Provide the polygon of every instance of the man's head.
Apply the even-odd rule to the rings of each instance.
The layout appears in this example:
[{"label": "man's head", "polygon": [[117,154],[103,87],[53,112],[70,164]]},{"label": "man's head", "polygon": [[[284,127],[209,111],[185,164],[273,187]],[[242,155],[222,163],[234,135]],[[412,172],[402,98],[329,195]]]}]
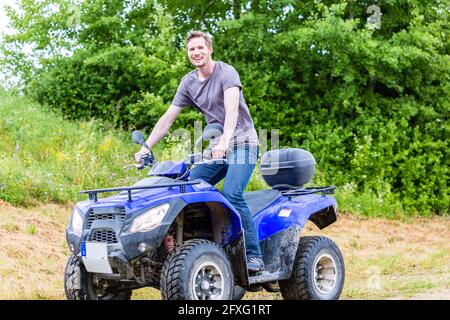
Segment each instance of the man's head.
[{"label": "man's head", "polygon": [[203,67],[211,61],[211,55],[213,51],[212,46],[212,40],[210,35],[206,33],[198,31],[190,31],[186,39],[186,47],[188,56],[192,64],[196,67]]}]

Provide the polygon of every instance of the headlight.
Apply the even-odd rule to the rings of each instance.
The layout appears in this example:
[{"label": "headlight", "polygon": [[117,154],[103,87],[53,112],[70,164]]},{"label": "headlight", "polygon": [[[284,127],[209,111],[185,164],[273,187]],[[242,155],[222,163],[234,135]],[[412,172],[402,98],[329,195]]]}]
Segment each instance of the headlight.
[{"label": "headlight", "polygon": [[151,230],[159,226],[162,220],[166,214],[169,207],[168,203],[164,204],[151,209],[135,218],[130,229],[130,233],[141,232],[146,232]]},{"label": "headlight", "polygon": [[75,207],[72,212],[72,216],[71,223],[72,229],[74,234],[80,237],[82,232],[83,220],[83,215],[77,207]]}]

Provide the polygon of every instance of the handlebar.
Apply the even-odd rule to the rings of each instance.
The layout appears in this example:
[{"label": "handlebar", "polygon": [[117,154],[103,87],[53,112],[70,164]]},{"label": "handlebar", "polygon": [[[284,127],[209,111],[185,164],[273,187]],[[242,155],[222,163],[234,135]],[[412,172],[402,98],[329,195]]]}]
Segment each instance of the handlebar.
[{"label": "handlebar", "polygon": [[207,164],[218,163],[216,164],[226,163],[227,161],[227,159],[225,158],[216,158],[214,159],[206,159],[200,162],[188,163],[191,165],[196,165]]},{"label": "handlebar", "polygon": [[226,157],[222,158],[212,158],[212,156],[210,152],[211,151],[207,149],[207,153],[200,153],[202,152],[192,154],[187,157],[185,161],[186,165],[195,165],[217,163],[223,162],[221,163],[226,163],[227,160]]},{"label": "handlebar", "polygon": [[141,170],[148,166],[155,163],[156,162],[152,152],[149,148],[149,153],[141,156],[141,162],[140,160],[141,165],[136,168],[139,170]]},{"label": "handlebar", "polygon": [[[226,157],[222,158],[203,158],[198,159],[198,154],[191,154],[185,161],[185,162],[188,166],[206,164],[210,164],[214,163],[221,164],[226,163],[227,161]],[[138,170],[141,170],[147,167],[156,163],[158,162],[153,158],[153,154],[147,154],[142,157],[141,158],[141,162],[137,164],[136,163],[124,166],[123,169],[128,169],[134,167]],[[199,160],[201,161],[197,161],[197,159]]]},{"label": "handlebar", "polygon": [[157,162],[154,157],[152,152],[149,148],[149,153],[147,154],[142,155],[140,160],[139,164],[131,164],[123,167],[123,169],[128,169],[132,167],[134,167],[139,170],[141,170]]},{"label": "handlebar", "polygon": [[[157,162],[154,157],[152,152],[149,148],[144,138],[144,135],[138,130],[132,131],[132,140],[137,144],[150,151],[148,154],[141,155],[140,159],[139,164],[131,164],[123,167],[126,169],[134,167],[140,170]],[[212,141],[213,138],[217,138],[223,134],[223,126],[219,124],[216,123],[212,124],[208,124],[203,131],[201,138],[196,141],[195,145],[198,145],[202,141]],[[189,166],[196,164],[207,164],[214,163],[220,161],[225,164],[226,160],[225,157],[222,159],[213,159],[209,157],[204,157],[205,153],[201,154],[200,152],[201,162],[197,162],[195,157],[200,154],[194,154],[189,156],[184,162]],[[212,147],[210,144],[206,150],[206,154],[212,154]]]}]

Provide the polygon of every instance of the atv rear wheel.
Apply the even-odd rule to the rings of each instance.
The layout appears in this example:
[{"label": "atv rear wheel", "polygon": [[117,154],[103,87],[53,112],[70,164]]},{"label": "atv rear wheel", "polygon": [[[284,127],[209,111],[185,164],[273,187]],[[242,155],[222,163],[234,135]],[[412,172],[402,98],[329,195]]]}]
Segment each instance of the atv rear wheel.
[{"label": "atv rear wheel", "polygon": [[104,286],[101,279],[96,286],[94,283],[97,283],[96,278],[96,274],[87,272],[83,264],[76,256],[72,255],[68,260],[65,268],[64,279],[64,287],[66,296],[68,300],[130,300],[132,292],[131,290],[127,290],[113,293],[109,292],[104,292],[101,288]]},{"label": "atv rear wheel", "polygon": [[223,249],[213,242],[206,240],[195,239],[187,241],[177,248],[175,252],[169,256],[164,265],[161,274],[161,294],[163,300],[231,300],[233,297],[233,285],[234,281],[230,263],[226,254]]},{"label": "atv rear wheel", "polygon": [[300,238],[291,278],[287,280],[279,281],[280,290],[284,299],[289,300],[331,300],[338,299],[341,293],[343,287],[345,276],[345,269],[342,255],[339,249],[331,239],[324,237],[304,237]]}]

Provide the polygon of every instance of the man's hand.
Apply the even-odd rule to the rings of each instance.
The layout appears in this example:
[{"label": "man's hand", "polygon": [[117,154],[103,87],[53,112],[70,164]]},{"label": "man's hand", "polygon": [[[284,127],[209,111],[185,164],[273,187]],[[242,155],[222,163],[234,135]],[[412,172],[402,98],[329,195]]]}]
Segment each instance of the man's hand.
[{"label": "man's hand", "polygon": [[[182,108],[171,105],[164,115],[159,119],[146,142],[148,147],[151,149],[152,147],[166,135],[173,122],[176,118],[179,113],[181,112]],[[134,158],[135,158],[136,162],[140,163],[142,155],[151,153],[149,149],[143,147],[139,152],[135,154]]]},{"label": "man's hand", "polygon": [[212,149],[212,158],[215,159],[223,159],[226,154],[227,150],[230,144],[222,139],[221,139],[219,143]]},{"label": "man's hand", "polygon": [[142,147],[140,151],[136,153],[134,157],[136,161],[136,162],[140,163],[141,161],[142,156],[146,154],[149,154],[150,152],[150,150],[144,147]]}]

